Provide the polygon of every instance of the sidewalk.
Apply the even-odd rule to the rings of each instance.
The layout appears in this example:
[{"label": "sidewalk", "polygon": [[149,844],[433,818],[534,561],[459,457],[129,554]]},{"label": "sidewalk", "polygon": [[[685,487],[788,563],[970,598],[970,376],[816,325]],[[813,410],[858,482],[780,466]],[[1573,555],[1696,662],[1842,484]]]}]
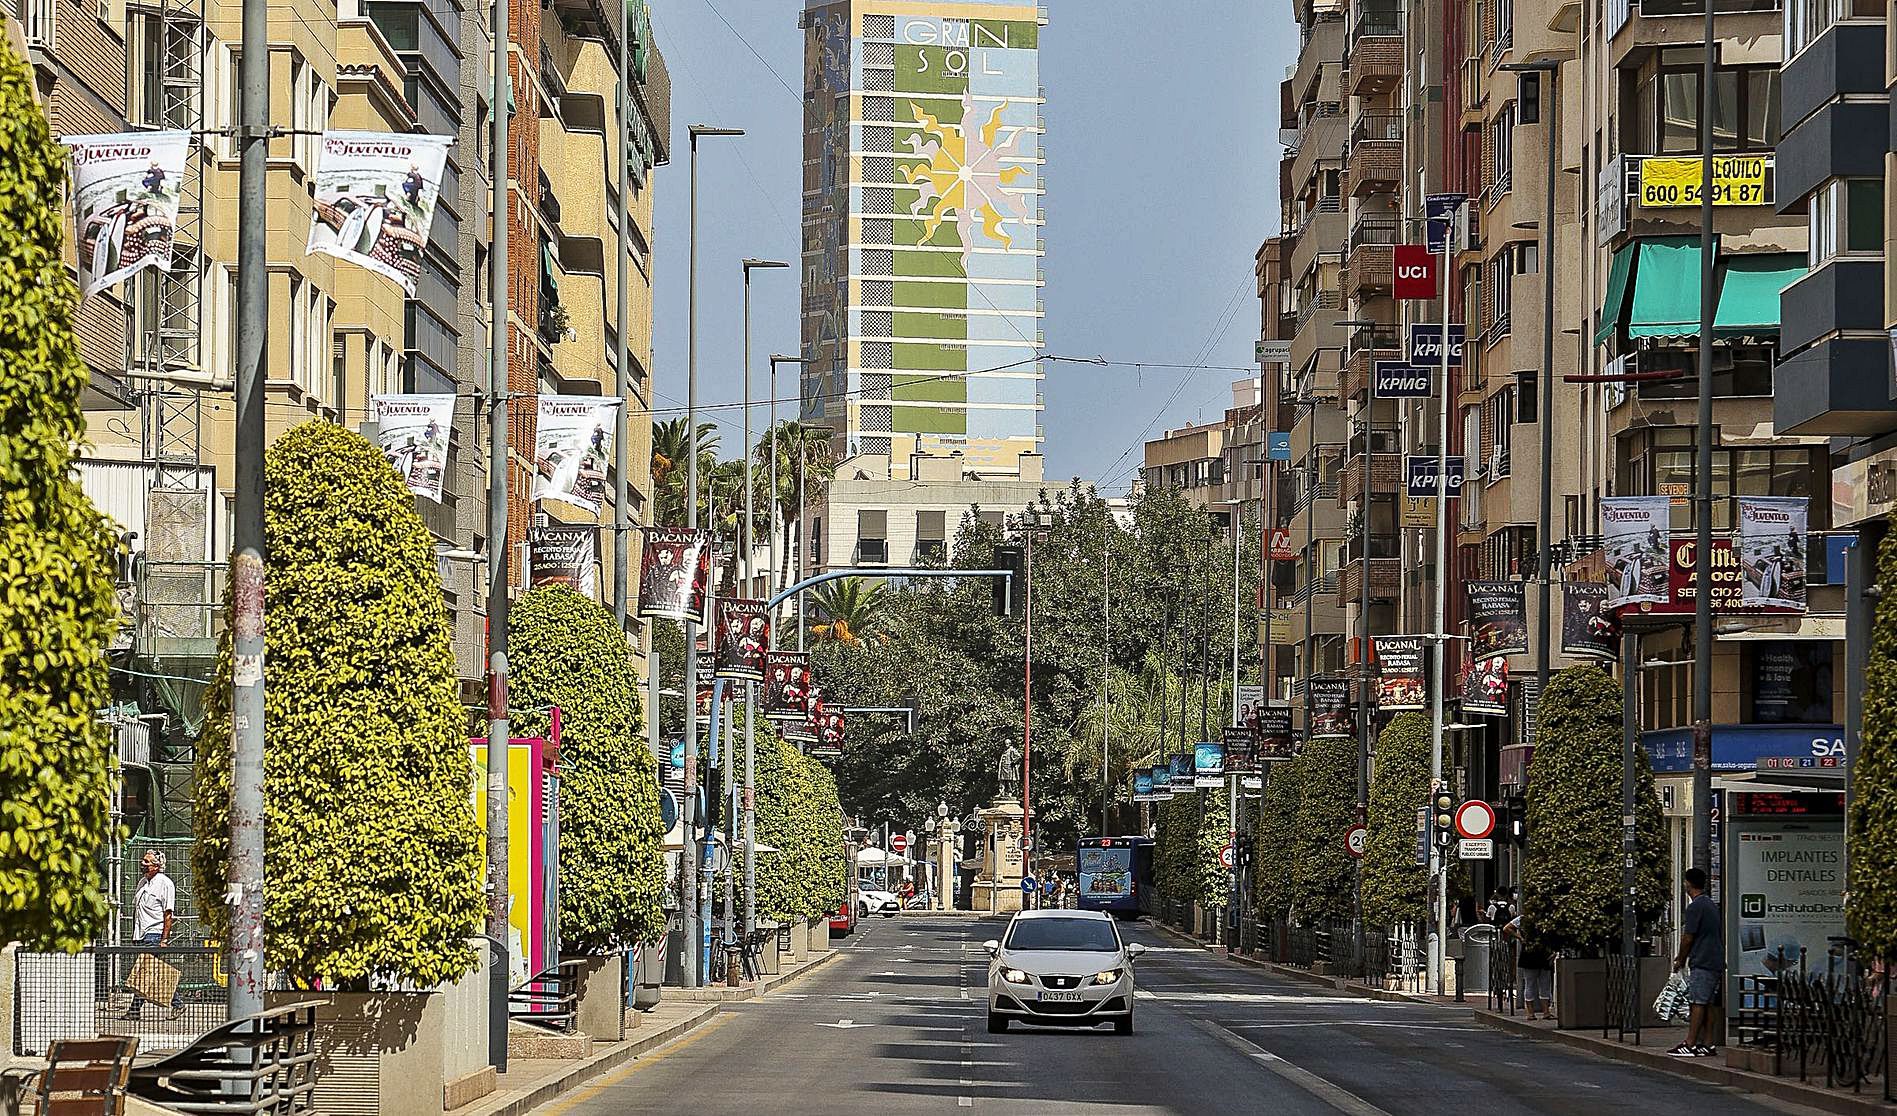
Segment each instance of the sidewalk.
[{"label": "sidewalk", "polygon": [[757,998],[771,990],[788,985],[839,959],[843,954],[841,950],[833,948],[816,954],[801,962],[781,961],[779,974],[762,976],[757,982],[737,986],[715,985],[695,989],[667,988],[663,994],[665,1001],[714,1004],[747,1001]]}]

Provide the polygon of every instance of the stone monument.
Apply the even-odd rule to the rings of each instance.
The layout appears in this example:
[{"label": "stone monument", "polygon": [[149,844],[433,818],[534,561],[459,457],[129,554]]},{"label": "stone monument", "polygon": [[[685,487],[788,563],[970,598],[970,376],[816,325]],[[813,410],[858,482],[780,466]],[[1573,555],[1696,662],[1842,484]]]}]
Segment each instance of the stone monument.
[{"label": "stone monument", "polygon": [[1025,859],[1022,846],[1024,809],[1020,801],[1022,752],[1010,741],[1004,745],[997,764],[998,793],[995,799],[980,812],[983,836],[982,863],[973,883],[971,906],[977,911],[993,914],[1011,914],[1022,909],[1021,885],[1025,868]]}]

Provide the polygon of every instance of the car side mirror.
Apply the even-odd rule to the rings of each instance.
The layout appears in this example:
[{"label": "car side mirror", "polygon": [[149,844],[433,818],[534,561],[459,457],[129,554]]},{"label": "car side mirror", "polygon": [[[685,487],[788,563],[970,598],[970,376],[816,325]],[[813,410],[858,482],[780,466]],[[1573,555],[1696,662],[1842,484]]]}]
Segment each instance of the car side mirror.
[{"label": "car side mirror", "polygon": [[1000,946],[999,940],[995,939],[988,939],[982,943],[984,950],[991,956],[995,955],[999,952]]},{"label": "car side mirror", "polygon": [[1126,953],[1129,959],[1136,959],[1145,954],[1148,947],[1142,944],[1134,943],[1126,946]]}]

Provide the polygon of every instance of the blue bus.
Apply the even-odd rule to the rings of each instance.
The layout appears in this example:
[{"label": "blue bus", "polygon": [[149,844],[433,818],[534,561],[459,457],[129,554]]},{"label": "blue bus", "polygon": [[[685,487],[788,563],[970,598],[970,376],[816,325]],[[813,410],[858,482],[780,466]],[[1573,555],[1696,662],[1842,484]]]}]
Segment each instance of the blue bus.
[{"label": "blue bus", "polygon": [[1141,836],[1083,838],[1078,841],[1076,853],[1078,889],[1077,905],[1080,909],[1106,911],[1120,918],[1136,918],[1155,896],[1153,856],[1153,839]]}]

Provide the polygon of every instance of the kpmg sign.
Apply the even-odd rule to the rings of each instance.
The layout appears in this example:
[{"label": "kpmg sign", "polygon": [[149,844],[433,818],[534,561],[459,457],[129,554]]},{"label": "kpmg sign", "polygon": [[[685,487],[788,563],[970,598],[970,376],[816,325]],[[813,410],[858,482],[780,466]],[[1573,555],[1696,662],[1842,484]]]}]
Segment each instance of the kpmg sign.
[{"label": "kpmg sign", "polygon": [[1405,361],[1377,361],[1374,366],[1373,395],[1377,398],[1429,398],[1432,389],[1431,370],[1429,366],[1415,366]]},{"label": "kpmg sign", "polygon": [[[1405,495],[1412,497],[1430,497],[1438,494],[1437,460],[1436,456],[1410,455],[1405,458]],[[1445,495],[1452,497],[1458,496],[1464,483],[1465,473],[1464,457],[1452,454],[1443,460],[1447,477]]]},{"label": "kpmg sign", "polygon": [[[1408,328],[1408,357],[1412,364],[1436,367],[1441,365],[1443,358],[1441,341],[1443,330],[1442,324],[1412,323]],[[1452,323],[1448,326],[1450,339],[1449,352],[1449,364],[1454,367],[1462,367],[1465,344],[1465,325]]]},{"label": "kpmg sign", "polygon": [[[1712,731],[1712,769],[1716,772],[1750,772],[1762,769],[1845,768],[1844,728],[1836,724],[1806,725],[1714,725]],[[1684,727],[1644,732],[1641,738],[1655,774],[1682,773],[1692,769],[1692,728]]]}]

